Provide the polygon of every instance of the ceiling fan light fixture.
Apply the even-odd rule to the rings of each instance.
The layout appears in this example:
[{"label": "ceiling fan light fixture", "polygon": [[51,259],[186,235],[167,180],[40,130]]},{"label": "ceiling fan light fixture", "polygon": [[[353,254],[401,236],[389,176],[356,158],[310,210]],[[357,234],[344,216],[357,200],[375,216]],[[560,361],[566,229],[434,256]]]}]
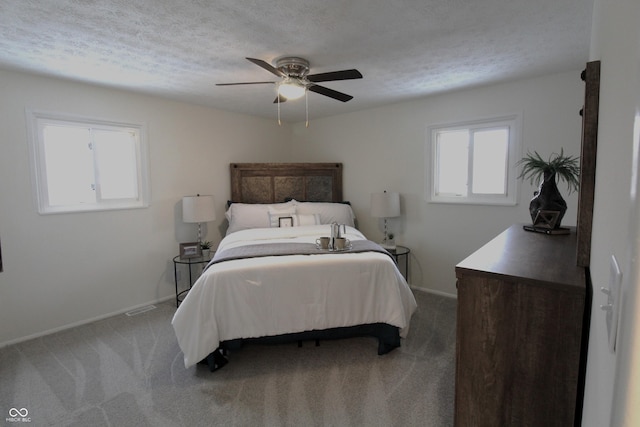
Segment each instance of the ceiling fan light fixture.
[{"label": "ceiling fan light fixture", "polygon": [[292,79],[287,79],[278,85],[278,94],[284,97],[289,100],[293,100],[301,98],[305,94],[306,90],[306,86]]}]

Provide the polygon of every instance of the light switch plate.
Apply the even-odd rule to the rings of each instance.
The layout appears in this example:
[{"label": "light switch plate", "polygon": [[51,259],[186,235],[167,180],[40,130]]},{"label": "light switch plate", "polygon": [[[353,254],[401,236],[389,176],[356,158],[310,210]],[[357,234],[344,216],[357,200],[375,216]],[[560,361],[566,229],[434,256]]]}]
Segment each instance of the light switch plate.
[{"label": "light switch plate", "polygon": [[612,255],[610,261],[609,281],[608,288],[601,288],[602,292],[607,295],[607,304],[600,307],[606,312],[606,317],[608,337],[609,349],[612,353],[615,353],[616,342],[618,330],[620,298],[622,278],[622,274],[615,255]]}]

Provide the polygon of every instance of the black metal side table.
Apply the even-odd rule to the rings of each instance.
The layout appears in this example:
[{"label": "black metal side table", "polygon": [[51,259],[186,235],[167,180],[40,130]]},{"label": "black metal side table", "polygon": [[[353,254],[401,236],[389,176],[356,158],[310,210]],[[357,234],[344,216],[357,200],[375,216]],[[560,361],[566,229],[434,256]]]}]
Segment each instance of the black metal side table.
[{"label": "black metal side table", "polygon": [[[173,258],[174,268],[174,277],[176,296],[176,306],[178,307],[186,295],[191,288],[194,282],[193,278],[192,267],[198,265],[206,265],[210,261],[214,254],[213,252],[207,257],[200,257],[181,259],[179,255]],[[180,264],[187,265],[189,274],[189,285],[188,289],[183,290],[179,292],[178,287],[178,265]]]},{"label": "black metal side table", "polygon": [[409,258],[410,250],[408,247],[397,245],[395,249],[389,249],[389,251],[396,261],[396,264],[400,265],[400,257],[404,257],[404,277],[408,282],[409,269],[408,271],[409,265]]}]

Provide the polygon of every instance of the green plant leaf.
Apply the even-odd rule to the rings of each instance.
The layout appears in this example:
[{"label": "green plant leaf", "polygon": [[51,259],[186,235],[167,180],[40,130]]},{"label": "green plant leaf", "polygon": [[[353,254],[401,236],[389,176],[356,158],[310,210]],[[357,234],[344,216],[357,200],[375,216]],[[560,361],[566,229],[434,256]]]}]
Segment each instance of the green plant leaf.
[{"label": "green plant leaf", "polygon": [[555,172],[557,179],[564,181],[566,182],[569,193],[579,190],[579,178],[580,174],[579,157],[575,156],[565,156],[562,147],[559,153],[552,153],[548,160],[544,160],[536,150],[532,155],[529,151],[526,156],[516,163],[516,167],[522,167],[521,171],[518,177],[519,179],[528,180],[533,186],[544,176],[545,172]]}]

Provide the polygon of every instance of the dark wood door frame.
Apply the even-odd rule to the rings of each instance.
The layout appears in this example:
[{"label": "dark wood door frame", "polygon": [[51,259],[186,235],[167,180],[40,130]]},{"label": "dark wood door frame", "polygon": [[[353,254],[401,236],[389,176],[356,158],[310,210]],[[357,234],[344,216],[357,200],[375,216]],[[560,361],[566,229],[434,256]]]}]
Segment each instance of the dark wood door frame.
[{"label": "dark wood door frame", "polygon": [[582,130],[581,161],[580,182],[577,225],[577,265],[588,268],[590,261],[591,240],[592,230],[596,164],[599,104],[600,61],[594,61],[586,63],[586,68],[580,76],[585,83],[585,92],[584,105],[581,111],[583,125]]}]

